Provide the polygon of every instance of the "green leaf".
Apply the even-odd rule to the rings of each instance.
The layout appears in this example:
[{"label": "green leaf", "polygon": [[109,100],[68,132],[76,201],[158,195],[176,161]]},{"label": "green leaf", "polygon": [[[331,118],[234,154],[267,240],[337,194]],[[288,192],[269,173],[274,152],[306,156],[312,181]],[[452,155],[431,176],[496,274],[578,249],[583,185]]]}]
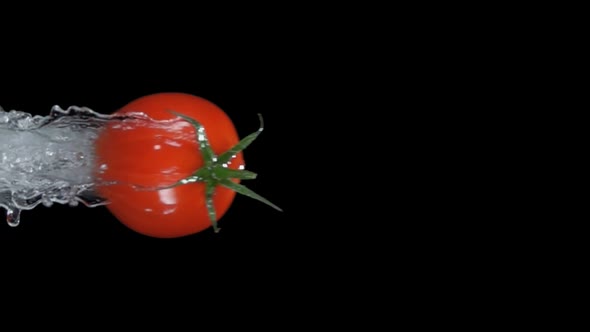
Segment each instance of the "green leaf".
[{"label": "green leaf", "polygon": [[235,179],[248,180],[256,179],[257,175],[256,173],[245,170],[240,170],[232,169],[224,167],[218,167],[213,170],[213,175],[218,179],[231,178]]},{"label": "green leaf", "polygon": [[217,218],[213,200],[213,198],[216,186],[215,184],[209,182],[207,183],[206,184],[206,205],[208,212],[209,218],[213,227],[214,231],[216,233],[220,231],[217,224]]},{"label": "green leaf", "polygon": [[282,209],[272,203],[266,199],[244,186],[236,183],[228,179],[220,180],[220,184],[228,188],[233,190],[238,193],[257,200],[272,207],[277,210],[282,212]]},{"label": "green leaf", "polygon": [[263,119],[261,114],[258,114],[260,123],[259,129],[255,132],[247,136],[239,142],[233,147],[229,150],[225,152],[218,157],[218,162],[222,164],[226,163],[232,159],[235,155],[242,151],[250,145],[259,135],[263,131],[264,127]]}]

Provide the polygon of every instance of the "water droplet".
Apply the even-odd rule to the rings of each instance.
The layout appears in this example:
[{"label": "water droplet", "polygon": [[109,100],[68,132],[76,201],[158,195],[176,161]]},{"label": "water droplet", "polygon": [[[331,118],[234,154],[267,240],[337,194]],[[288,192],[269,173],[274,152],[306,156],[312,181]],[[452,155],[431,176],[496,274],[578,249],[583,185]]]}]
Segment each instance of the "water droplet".
[{"label": "water droplet", "polygon": [[170,167],[172,168],[165,169],[160,172],[163,174],[171,174],[177,171],[178,169],[178,167]]},{"label": "water droplet", "polygon": [[14,209],[7,209],[6,219],[9,226],[14,227],[18,226],[20,222],[20,210],[16,208]]},{"label": "water droplet", "polygon": [[42,199],[42,204],[46,207],[50,207],[54,204],[53,203],[50,198],[49,198],[46,196],[45,195]]},{"label": "water droplet", "polygon": [[181,147],[179,146],[183,145],[178,142],[174,140],[168,139],[163,142],[168,145],[176,147]]}]

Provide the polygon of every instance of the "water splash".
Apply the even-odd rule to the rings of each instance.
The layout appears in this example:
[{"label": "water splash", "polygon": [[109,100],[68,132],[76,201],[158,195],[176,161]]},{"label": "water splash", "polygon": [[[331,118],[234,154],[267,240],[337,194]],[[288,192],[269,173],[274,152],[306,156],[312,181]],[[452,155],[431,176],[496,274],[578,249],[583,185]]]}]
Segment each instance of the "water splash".
[{"label": "water splash", "polygon": [[33,116],[28,113],[13,110],[6,113],[0,106],[0,207],[6,208],[8,225],[17,226],[20,220],[21,210],[31,210],[39,204],[50,206],[55,203],[74,205],[81,203],[90,207],[106,204],[105,200],[97,196],[93,191],[94,185],[92,170],[94,158],[93,145],[101,129],[112,116],[97,113],[85,107],[72,106],[65,110],[55,105],[48,116]]},{"label": "water splash", "polygon": [[167,120],[156,120],[140,112],[130,112],[123,116],[100,114],[86,107],[71,106],[64,110],[55,105],[48,116],[36,116],[20,111],[13,110],[6,112],[0,106],[0,206],[7,211],[6,220],[10,226],[17,226],[20,221],[21,211],[33,209],[40,204],[49,207],[55,203],[76,206],[81,203],[89,208],[109,204],[106,200],[96,193],[95,165],[95,142],[103,128],[108,124],[113,128],[120,130],[131,130],[141,127],[155,127],[173,133],[178,140],[194,140],[194,135],[188,135],[181,129],[191,125],[179,118]]}]

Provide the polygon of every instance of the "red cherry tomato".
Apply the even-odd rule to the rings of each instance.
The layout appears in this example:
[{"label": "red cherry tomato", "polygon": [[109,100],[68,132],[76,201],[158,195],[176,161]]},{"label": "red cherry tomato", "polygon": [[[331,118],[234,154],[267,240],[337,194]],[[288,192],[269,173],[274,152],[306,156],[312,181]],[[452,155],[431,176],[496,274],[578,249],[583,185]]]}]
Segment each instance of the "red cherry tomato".
[{"label": "red cherry tomato", "polygon": [[[146,187],[161,187],[169,185],[187,177],[203,166],[203,157],[199,150],[195,128],[187,122],[177,122],[185,125],[172,131],[164,127],[151,126],[138,126],[125,130],[125,121],[113,121],[101,133],[96,142],[96,158],[98,185],[97,190],[100,195],[110,201],[106,208],[125,225],[136,232],[152,237],[169,238],[190,235],[204,230],[212,226],[206,203],[205,183],[199,182],[190,183],[166,189],[152,190],[138,190],[137,186]],[[211,102],[199,97],[182,93],[159,93],[142,97],[131,102],[116,112],[115,115],[124,115],[140,111],[155,120],[169,120],[178,118],[171,111],[182,114],[199,122],[205,130],[212,150],[217,155],[221,154],[234,146],[240,141],[233,123],[224,111]],[[231,205],[236,193],[232,190],[222,186],[216,186],[213,201],[217,219],[221,218]],[[241,151],[228,164],[229,169],[240,169],[244,167],[243,155]],[[239,183],[239,179],[231,179],[235,183]],[[100,184],[114,182],[115,184]]]}]

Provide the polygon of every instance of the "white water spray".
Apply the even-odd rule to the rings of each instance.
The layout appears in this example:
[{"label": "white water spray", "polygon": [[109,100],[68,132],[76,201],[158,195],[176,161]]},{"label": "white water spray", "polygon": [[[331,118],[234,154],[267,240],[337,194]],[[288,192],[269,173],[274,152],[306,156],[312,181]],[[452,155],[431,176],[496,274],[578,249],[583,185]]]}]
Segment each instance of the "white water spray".
[{"label": "white water spray", "polygon": [[33,116],[28,113],[13,110],[6,113],[0,106],[0,207],[6,208],[8,225],[15,226],[19,224],[21,211],[32,209],[41,203],[48,207],[56,203],[77,206],[80,202],[89,207],[104,205],[106,201],[95,194],[93,173],[94,163],[94,143],[100,131],[113,116],[100,114],[85,107],[72,106],[65,110],[55,105],[48,116]]}]

